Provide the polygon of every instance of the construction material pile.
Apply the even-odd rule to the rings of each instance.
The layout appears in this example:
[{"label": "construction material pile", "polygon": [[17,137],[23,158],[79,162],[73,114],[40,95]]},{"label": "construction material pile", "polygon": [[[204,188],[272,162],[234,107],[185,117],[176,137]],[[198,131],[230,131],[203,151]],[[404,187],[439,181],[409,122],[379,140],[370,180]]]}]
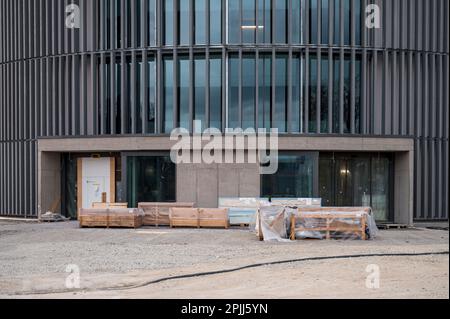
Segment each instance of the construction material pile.
[{"label": "construction material pile", "polygon": [[80,209],[79,216],[80,227],[94,227],[117,228],[140,228],[143,224],[144,212],[140,209],[117,208],[113,209],[97,209],[93,208],[91,209]]},{"label": "construction material pile", "polygon": [[304,239],[329,239],[350,240],[355,239],[366,240],[375,238],[378,231],[373,215],[370,208],[348,207],[349,208],[335,207],[310,207],[292,208],[284,206],[271,205],[261,206],[255,216],[255,221],[252,226],[260,240],[269,241],[288,242],[289,240]]}]

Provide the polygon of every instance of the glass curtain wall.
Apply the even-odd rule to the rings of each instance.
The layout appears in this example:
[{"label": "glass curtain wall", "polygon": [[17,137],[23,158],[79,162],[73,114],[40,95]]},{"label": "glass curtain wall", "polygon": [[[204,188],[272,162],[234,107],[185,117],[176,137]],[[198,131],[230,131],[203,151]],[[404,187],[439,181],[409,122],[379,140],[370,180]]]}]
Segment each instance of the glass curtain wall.
[{"label": "glass curtain wall", "polygon": [[279,167],[277,173],[270,175],[262,175],[262,196],[272,198],[276,197],[285,198],[309,198],[314,197],[314,176],[316,176],[315,167],[316,157],[312,154],[300,154],[298,155],[280,154],[279,159]]},{"label": "glass curtain wall", "polygon": [[130,207],[137,207],[139,202],[173,202],[176,198],[176,171],[175,164],[171,161],[169,156],[128,156],[126,161],[127,169],[127,200]]},{"label": "glass curtain wall", "polygon": [[[191,44],[198,45],[204,45],[208,43],[215,45],[222,43],[222,38],[223,4],[222,0],[163,0],[163,23],[164,27],[163,34],[163,44],[169,46],[176,44],[186,46]],[[177,39],[175,39],[174,28],[176,23]],[[191,26],[193,31],[192,35],[190,34]],[[209,40],[208,37],[208,32],[209,30]]]},{"label": "glass curtain wall", "polygon": [[340,154],[342,153],[328,154],[324,153],[320,155],[319,166],[319,194],[323,201],[323,206],[361,206],[372,207],[377,221],[389,221],[391,217],[392,195],[393,183],[392,179],[393,173],[393,158],[388,154]]}]

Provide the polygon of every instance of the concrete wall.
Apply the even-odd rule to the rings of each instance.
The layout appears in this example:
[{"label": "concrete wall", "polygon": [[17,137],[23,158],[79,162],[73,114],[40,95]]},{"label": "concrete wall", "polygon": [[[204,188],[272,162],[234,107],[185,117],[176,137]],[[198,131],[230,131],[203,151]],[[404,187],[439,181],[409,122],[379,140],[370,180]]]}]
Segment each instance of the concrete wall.
[{"label": "concrete wall", "polygon": [[260,191],[260,176],[257,164],[179,164],[177,167],[177,201],[186,202],[193,202],[197,203],[198,207],[213,208],[218,207],[218,197],[259,197]]}]

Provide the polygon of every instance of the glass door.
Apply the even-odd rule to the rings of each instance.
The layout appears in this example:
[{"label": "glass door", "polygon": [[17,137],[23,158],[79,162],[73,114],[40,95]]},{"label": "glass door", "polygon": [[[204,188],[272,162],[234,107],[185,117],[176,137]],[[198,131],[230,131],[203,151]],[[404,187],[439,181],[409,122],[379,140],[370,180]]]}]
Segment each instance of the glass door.
[{"label": "glass door", "polygon": [[338,153],[330,154],[325,153],[320,154],[319,167],[319,188],[323,206],[365,206],[372,207],[377,221],[389,221],[391,212],[393,183],[392,178],[393,162],[389,154],[358,154]]}]

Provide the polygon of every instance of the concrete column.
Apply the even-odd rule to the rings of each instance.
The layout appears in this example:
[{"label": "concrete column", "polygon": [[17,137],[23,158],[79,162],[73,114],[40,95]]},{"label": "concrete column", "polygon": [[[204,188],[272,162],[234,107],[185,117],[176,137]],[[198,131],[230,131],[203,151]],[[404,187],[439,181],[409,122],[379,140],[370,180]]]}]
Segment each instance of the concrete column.
[{"label": "concrete column", "polygon": [[394,190],[395,194],[394,207],[394,222],[400,224],[413,225],[413,207],[414,175],[414,152],[401,152],[395,154],[395,173]]},{"label": "concrete column", "polygon": [[[60,153],[40,152],[38,154],[38,199],[39,217],[49,211],[54,204],[61,199],[61,162]],[[59,204],[56,213],[61,213]]]}]

